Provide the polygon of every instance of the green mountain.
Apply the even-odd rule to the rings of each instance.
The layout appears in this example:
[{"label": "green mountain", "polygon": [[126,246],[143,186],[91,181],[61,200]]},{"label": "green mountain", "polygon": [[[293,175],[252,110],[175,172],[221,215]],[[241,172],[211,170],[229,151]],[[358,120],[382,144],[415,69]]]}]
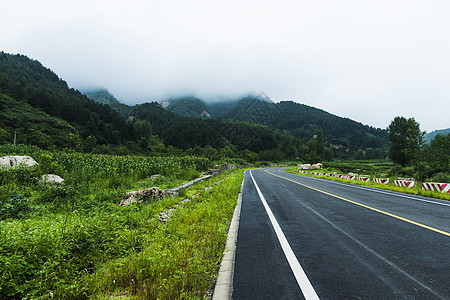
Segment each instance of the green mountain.
[{"label": "green mountain", "polygon": [[87,96],[90,99],[102,104],[106,104],[108,105],[115,110],[119,112],[122,116],[122,117],[127,118],[130,114],[132,108],[129,106],[124,104],[119,101],[106,89],[102,88],[103,89],[98,89],[83,91],[83,94]]},{"label": "green mountain", "polygon": [[12,143],[15,135],[17,143],[38,145],[44,148],[68,148],[80,151],[104,153],[114,152],[121,153],[139,153],[178,154],[183,149],[196,149],[194,153],[201,155],[205,152],[218,154],[218,149],[227,149],[221,153],[229,157],[240,157],[253,160],[261,159],[276,160],[297,157],[296,149],[301,146],[300,140],[288,135],[261,125],[246,123],[223,122],[219,120],[185,117],[163,109],[161,105],[156,103],[147,103],[131,107],[120,103],[106,90],[88,93],[92,100],[78,91],[71,88],[53,72],[38,62],[23,55],[12,55],[0,52],[0,114],[1,118],[0,143]]},{"label": "green mountain", "polygon": [[52,146],[62,147],[69,146],[75,147],[78,139],[77,132],[74,127],[62,119],[50,116],[41,109],[34,107],[22,100],[16,100],[4,94],[0,94],[0,141],[12,143],[16,142],[17,144],[26,143],[37,145],[43,148],[48,148]]},{"label": "green mountain", "polygon": [[315,137],[322,130],[327,146],[344,155],[346,151],[351,153],[361,149],[378,149],[382,152],[386,152],[388,145],[387,134],[385,130],[374,128],[349,119],[336,116],[319,109],[290,101],[283,101],[276,103],[269,100],[267,96],[249,96],[230,102],[206,103],[199,99],[173,99],[165,109],[182,115],[199,116],[201,111],[208,111],[211,117],[224,121],[255,123],[277,129],[301,139],[305,142]]},{"label": "green mountain", "polygon": [[446,129],[436,130],[429,133],[426,133],[424,136],[424,141],[428,144],[433,140],[436,135],[440,135],[447,136],[450,132],[450,128],[448,128]]},{"label": "green mountain", "polygon": [[299,159],[314,162],[335,157],[350,158],[359,150],[375,153],[372,158],[384,156],[386,142],[385,131],[366,126],[348,119],[340,118],[314,108],[292,102],[274,103],[263,94],[226,102],[207,103],[194,97],[185,97],[172,100],[162,105],[154,102],[130,106],[121,103],[105,89],[87,92],[88,97],[77,90],[72,89],[52,71],[44,67],[39,62],[22,55],[12,55],[0,52],[0,143],[12,142],[14,135],[18,143],[38,145],[44,148],[68,148],[80,151],[103,153],[131,153],[177,155],[184,149],[196,154],[214,157],[237,157],[252,161],[265,160]]},{"label": "green mountain", "polygon": [[67,83],[58,77],[55,73],[38,62],[23,55],[12,55],[0,52],[0,96],[1,102],[0,113],[2,117],[2,135],[10,138],[0,141],[5,142],[11,141],[11,136],[16,132],[20,133],[18,137],[21,143],[39,145],[45,147],[60,147],[79,148],[87,151],[99,146],[116,148],[127,145],[128,148],[134,148],[139,137],[132,123],[127,123],[125,119],[108,105],[96,103],[78,91],[68,87]]},{"label": "green mountain", "polygon": [[163,103],[167,110],[175,113],[179,115],[184,116],[199,118],[211,118],[211,114],[210,114],[208,105],[201,100],[195,97],[187,96],[188,97],[183,97],[175,99],[168,100]]}]

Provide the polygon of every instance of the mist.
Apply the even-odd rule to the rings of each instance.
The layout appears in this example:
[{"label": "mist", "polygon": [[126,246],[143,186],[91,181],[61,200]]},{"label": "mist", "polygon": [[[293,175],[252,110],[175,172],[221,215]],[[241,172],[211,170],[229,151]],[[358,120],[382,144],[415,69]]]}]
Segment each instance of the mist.
[{"label": "mist", "polygon": [[290,100],[316,107],[375,127],[386,128],[394,116],[414,117],[426,131],[450,127],[448,112],[441,107],[447,103],[450,93],[450,41],[448,37],[450,2],[446,1],[304,1],[229,1],[222,3],[207,1],[89,1],[65,2],[46,0],[36,2],[16,0],[5,2],[0,13],[0,50],[10,53],[21,53],[38,60],[68,82],[69,86],[82,90],[104,87],[122,102],[130,105],[188,95],[193,95],[205,101],[239,98],[250,93],[257,94],[263,91],[274,101]]}]

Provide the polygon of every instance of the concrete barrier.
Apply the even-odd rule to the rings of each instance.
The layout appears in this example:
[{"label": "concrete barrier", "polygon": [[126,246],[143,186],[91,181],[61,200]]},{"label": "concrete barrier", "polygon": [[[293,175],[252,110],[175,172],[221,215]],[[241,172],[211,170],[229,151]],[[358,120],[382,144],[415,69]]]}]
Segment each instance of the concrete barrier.
[{"label": "concrete barrier", "polygon": [[415,185],[415,181],[399,180],[394,180],[394,185],[407,188],[413,188]]},{"label": "concrete barrier", "polygon": [[357,177],[356,179],[360,181],[362,181],[369,182],[370,180],[370,178],[368,177]]},{"label": "concrete barrier", "polygon": [[429,182],[425,182],[422,184],[422,188],[425,190],[430,191],[435,191],[445,193],[450,193],[450,184],[448,183],[439,183]]},{"label": "concrete barrier", "polygon": [[373,181],[377,183],[386,185],[389,184],[389,178],[383,179],[385,178],[373,178]]}]

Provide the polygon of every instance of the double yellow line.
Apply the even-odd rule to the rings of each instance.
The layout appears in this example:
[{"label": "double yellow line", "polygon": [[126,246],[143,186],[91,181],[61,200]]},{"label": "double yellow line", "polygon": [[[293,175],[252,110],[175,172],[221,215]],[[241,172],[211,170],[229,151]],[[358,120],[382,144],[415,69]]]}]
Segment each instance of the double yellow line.
[{"label": "double yellow line", "polygon": [[297,182],[288,178],[283,177],[275,174],[273,174],[265,170],[266,173],[276,177],[278,177],[305,187],[316,191],[336,198],[354,204],[371,210],[409,223],[430,230],[450,237],[450,233],[442,230],[437,229],[433,227],[423,224],[404,218],[391,213],[386,212],[382,210],[377,209],[367,205],[360,203],[344,198],[313,187]]}]

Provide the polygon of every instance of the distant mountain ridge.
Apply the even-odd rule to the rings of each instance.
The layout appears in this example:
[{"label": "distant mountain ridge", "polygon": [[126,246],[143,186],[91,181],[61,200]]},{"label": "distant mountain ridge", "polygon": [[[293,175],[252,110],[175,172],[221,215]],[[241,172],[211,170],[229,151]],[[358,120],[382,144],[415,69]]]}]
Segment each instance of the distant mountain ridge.
[{"label": "distant mountain ridge", "polygon": [[[166,110],[156,102],[130,106],[120,103],[106,90],[90,93],[91,98],[96,98],[102,103],[92,100],[77,90],[68,87],[67,83],[50,70],[37,61],[22,55],[12,55],[0,51],[0,144],[12,143],[17,139],[18,144],[37,145],[46,149],[66,149],[103,154],[115,153],[120,154],[169,155],[203,155],[215,160],[227,158],[240,159],[242,163],[260,161],[276,161],[298,158],[298,150],[302,145],[301,141],[287,134],[281,134],[263,125],[227,122],[214,119],[205,119],[185,117]],[[317,156],[313,150],[307,152],[303,151],[301,155],[315,161]]]},{"label": "distant mountain ridge", "polygon": [[84,95],[85,95],[90,99],[95,101],[99,103],[108,105],[112,108],[120,113],[124,118],[128,118],[129,115],[131,111],[131,107],[122,103],[113,96],[107,89],[103,88],[99,89],[96,89],[84,91],[82,91]]},{"label": "distant mountain ridge", "polygon": [[430,143],[434,138],[437,135],[443,135],[445,136],[449,134],[450,132],[450,128],[445,129],[435,130],[429,133],[427,133],[424,135],[424,139],[426,143]]},{"label": "distant mountain ridge", "polygon": [[167,101],[165,106],[166,110],[174,112],[180,115],[200,118],[205,116],[206,111],[210,118],[238,122],[249,122],[267,126],[274,129],[278,129],[307,141],[315,136],[321,129],[328,144],[347,149],[358,150],[358,148],[382,148],[387,149],[388,145],[386,130],[371,127],[349,119],[336,116],[331,114],[326,111],[291,101],[282,101],[274,104],[264,93],[264,97],[256,96],[249,96],[233,101],[208,103],[198,98],[192,97],[184,97]]},{"label": "distant mountain ridge", "polygon": [[0,51],[0,143],[9,143],[17,131],[18,143],[38,145],[44,148],[65,148],[88,152],[104,153],[177,154],[182,149],[197,153],[207,153],[212,157],[239,157],[249,161],[260,161],[301,160],[315,162],[323,159],[342,158],[352,158],[359,150],[377,154],[371,158],[383,158],[387,147],[386,132],[348,119],[337,117],[319,109],[289,101],[274,103],[265,94],[251,95],[230,101],[209,103],[194,97],[185,97],[169,100],[165,107],[155,102],[129,106],[121,103],[106,89],[86,92],[87,96],[76,90],[68,87],[67,83],[42,64],[23,55],[12,55]]}]

